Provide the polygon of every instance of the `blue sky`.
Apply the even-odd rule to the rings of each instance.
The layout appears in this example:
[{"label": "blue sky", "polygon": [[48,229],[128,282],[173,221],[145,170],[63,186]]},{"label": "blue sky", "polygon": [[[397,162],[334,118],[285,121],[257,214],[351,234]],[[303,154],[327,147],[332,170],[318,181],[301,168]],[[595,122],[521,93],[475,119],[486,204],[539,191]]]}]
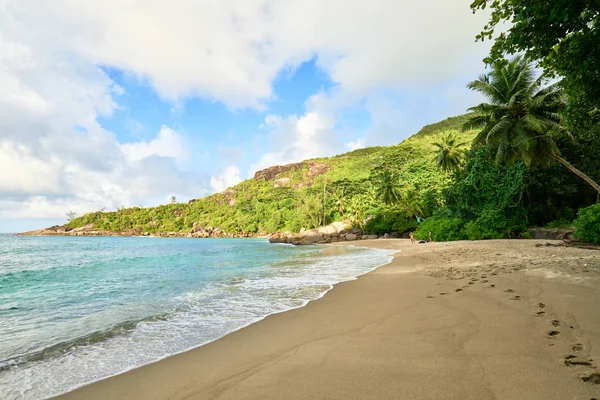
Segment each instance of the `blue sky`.
[{"label": "blue sky", "polygon": [[428,0],[418,3],[392,0],[358,1],[350,9],[341,1],[292,0],[288,1],[261,0],[251,3],[229,0],[132,2],[126,10],[118,0],[77,4],[60,0],[51,6],[31,0],[7,0],[0,16],[0,81],[5,89],[0,96],[0,232],[22,231],[65,222],[65,213],[72,209],[79,214],[103,208],[166,203],[172,194],[182,201],[223,190],[267,166],[342,153],[362,146],[396,144],[425,125],[461,113],[481,99],[466,89],[465,84],[482,72],[487,46],[472,40],[486,18],[470,14],[468,0]]}]

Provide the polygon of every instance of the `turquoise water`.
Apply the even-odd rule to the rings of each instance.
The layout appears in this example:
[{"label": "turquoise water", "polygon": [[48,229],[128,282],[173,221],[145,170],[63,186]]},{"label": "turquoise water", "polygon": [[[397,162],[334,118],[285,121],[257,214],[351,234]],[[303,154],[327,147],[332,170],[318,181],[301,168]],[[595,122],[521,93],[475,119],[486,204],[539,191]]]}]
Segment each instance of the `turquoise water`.
[{"label": "turquoise water", "polygon": [[321,296],[336,283],[351,279],[389,261],[391,254],[387,251],[348,247],[325,248],[316,246],[304,247],[271,244],[262,239],[178,239],[91,237],[19,237],[0,235],[0,399],[41,399],[62,393],[83,385],[204,344],[271,314],[299,307]]}]

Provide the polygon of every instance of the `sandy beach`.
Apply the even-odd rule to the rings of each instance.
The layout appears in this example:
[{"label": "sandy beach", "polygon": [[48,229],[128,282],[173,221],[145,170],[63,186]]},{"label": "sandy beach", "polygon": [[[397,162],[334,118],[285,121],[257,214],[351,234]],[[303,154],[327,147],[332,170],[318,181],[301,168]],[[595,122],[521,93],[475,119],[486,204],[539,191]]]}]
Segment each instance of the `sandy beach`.
[{"label": "sandy beach", "polygon": [[560,242],[525,240],[438,243],[411,245],[408,240],[362,240],[355,245],[399,250],[392,262],[353,281],[339,284],[322,298],[302,308],[274,315],[204,346],[84,387],[58,398],[63,399],[444,399],[567,399],[588,400],[600,398],[600,273],[600,251],[546,245]]}]

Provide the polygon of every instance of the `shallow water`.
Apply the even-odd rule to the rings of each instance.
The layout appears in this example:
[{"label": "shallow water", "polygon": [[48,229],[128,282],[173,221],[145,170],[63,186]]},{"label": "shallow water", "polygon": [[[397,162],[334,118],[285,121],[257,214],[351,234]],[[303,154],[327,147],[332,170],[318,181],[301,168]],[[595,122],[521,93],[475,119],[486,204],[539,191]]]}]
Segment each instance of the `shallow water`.
[{"label": "shallow water", "polygon": [[271,314],[299,307],[321,296],[336,283],[352,279],[390,261],[390,251],[349,247],[300,247],[270,244],[264,239],[170,239],[113,237],[19,237],[0,235],[0,399],[38,399],[53,396],[83,385],[204,344]]}]

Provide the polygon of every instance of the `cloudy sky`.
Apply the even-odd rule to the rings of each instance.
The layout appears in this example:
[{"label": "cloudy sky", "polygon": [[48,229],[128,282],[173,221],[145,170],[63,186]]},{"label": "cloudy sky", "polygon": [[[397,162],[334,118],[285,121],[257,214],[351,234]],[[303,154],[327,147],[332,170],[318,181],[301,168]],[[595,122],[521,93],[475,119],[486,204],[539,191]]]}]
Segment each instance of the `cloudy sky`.
[{"label": "cloudy sky", "polygon": [[340,153],[360,147],[398,143],[424,125],[460,113],[479,99],[464,87],[483,70],[482,60],[488,45],[474,42],[474,37],[485,21],[484,15],[473,15],[469,8],[470,0],[175,0],[0,0],[0,232],[13,232],[64,223],[69,209],[80,214],[102,208],[166,203],[172,194],[182,201],[223,190],[267,166]]}]

